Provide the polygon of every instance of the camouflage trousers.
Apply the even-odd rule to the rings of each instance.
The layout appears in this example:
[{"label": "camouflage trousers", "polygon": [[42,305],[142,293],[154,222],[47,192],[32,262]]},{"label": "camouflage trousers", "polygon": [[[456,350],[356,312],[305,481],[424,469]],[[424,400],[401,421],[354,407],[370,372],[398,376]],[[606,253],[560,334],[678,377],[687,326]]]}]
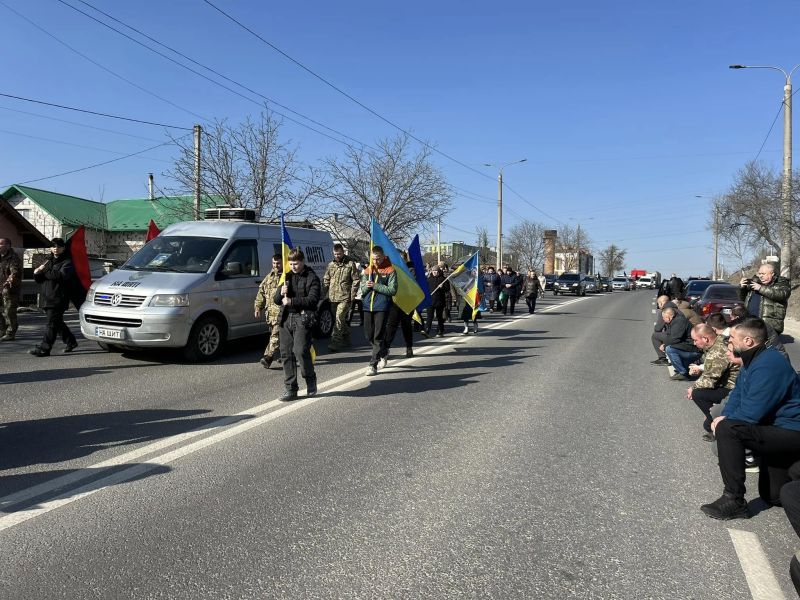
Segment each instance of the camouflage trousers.
[{"label": "camouflage trousers", "polygon": [[351,301],[344,301],[346,302],[331,303],[331,308],[334,315],[334,324],[331,336],[331,342],[334,346],[347,347],[351,346],[351,337],[350,328],[347,319],[351,306]]},{"label": "camouflage trousers", "polygon": [[269,339],[263,355],[272,357],[277,359],[278,355],[277,352],[279,348],[279,338],[280,326],[277,320],[273,323],[267,322],[269,330]]},{"label": "camouflage trousers", "polygon": [[18,327],[17,312],[20,298],[14,295],[9,295],[5,293],[0,293],[0,334],[6,334],[15,335]]}]

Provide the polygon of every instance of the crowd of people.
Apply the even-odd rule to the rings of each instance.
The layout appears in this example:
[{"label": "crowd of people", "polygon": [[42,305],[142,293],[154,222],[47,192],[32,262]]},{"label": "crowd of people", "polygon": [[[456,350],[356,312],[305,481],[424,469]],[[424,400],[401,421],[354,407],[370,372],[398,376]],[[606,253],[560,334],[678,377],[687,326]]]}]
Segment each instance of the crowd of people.
[{"label": "crowd of people", "polygon": [[[691,382],[684,397],[694,402],[702,414],[702,440],[715,443],[723,490],[719,498],[700,507],[703,513],[714,519],[725,520],[751,517],[751,507],[745,499],[747,472],[758,473],[758,495],[767,506],[782,506],[795,532],[800,536],[800,377],[791,364],[780,339],[791,289],[789,279],[780,276],[775,263],[763,263],[754,278],[742,278],[739,283],[739,296],[744,305],[733,309],[728,319],[717,312],[693,323],[683,298],[684,284],[675,274],[661,286],[657,300],[658,312],[651,340],[657,355],[653,365],[671,365],[674,371],[670,380]],[[790,573],[795,586],[800,593],[800,562],[793,556],[790,567]]]},{"label": "crowd of people", "polygon": [[[478,334],[478,318],[485,313],[514,314],[517,300],[524,297],[530,314],[534,314],[537,298],[544,293],[544,278],[531,269],[525,276],[506,266],[499,274],[492,265],[481,269],[478,279],[481,301],[479,309],[473,308],[450,282],[451,268],[444,262],[426,265],[425,276],[431,299],[423,313],[406,314],[392,299],[398,292],[397,271],[380,246],[373,246],[367,267],[347,255],[341,244],[335,244],[332,258],[321,280],[306,263],[301,250],[293,250],[288,257],[289,270],[283,282],[283,258],[277,253],[273,258],[271,271],[261,282],[254,303],[255,318],[265,316],[271,334],[260,363],[267,369],[275,362],[283,364],[285,389],[281,399],[288,401],[298,398],[299,389],[297,367],[306,382],[308,396],[315,395],[317,388],[312,353],[312,330],[320,299],[329,298],[334,321],[328,351],[335,353],[352,348],[352,320],[358,312],[364,336],[371,349],[365,375],[372,377],[388,364],[389,351],[400,329],[405,345],[405,357],[413,357],[413,339],[415,332],[427,338],[445,336],[445,324],[457,320],[464,324],[460,335]],[[409,261],[405,264],[414,276],[414,264]]]}]

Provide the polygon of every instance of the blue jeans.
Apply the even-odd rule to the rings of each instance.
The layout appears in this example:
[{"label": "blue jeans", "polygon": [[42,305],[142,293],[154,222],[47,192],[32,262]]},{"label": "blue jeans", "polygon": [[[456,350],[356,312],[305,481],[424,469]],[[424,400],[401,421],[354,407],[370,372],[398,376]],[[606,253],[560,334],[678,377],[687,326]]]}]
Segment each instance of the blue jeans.
[{"label": "blue jeans", "polygon": [[675,371],[683,375],[688,375],[688,365],[698,360],[702,357],[702,353],[699,351],[690,351],[677,349],[671,346],[665,346],[665,353],[669,358],[671,363],[675,369]]}]

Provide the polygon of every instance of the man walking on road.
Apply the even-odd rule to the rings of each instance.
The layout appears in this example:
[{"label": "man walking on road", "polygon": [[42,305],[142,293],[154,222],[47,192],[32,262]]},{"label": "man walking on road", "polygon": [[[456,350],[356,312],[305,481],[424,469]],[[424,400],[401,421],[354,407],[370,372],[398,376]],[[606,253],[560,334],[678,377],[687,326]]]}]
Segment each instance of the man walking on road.
[{"label": "man walking on road", "polygon": [[334,352],[351,346],[350,329],[347,319],[350,309],[358,291],[360,277],[356,262],[346,255],[342,244],[336,243],[333,247],[333,260],[328,264],[323,279],[323,297],[328,296],[334,318],[334,325],[328,350]]},{"label": "man walking on road", "polygon": [[23,265],[21,259],[12,248],[10,239],[0,237],[0,342],[14,340],[18,326],[17,319],[17,311],[21,294],[21,286]]},{"label": "man walking on road", "polygon": [[392,303],[392,298],[397,292],[397,276],[391,263],[380,246],[373,246],[370,265],[362,275],[360,287],[362,293],[364,313],[364,330],[367,342],[371,344],[371,356],[366,372],[367,377],[377,375],[377,366],[379,361],[384,354],[386,341],[385,335],[387,322],[387,316]]},{"label": "man walking on road", "polygon": [[272,270],[264,279],[259,286],[254,305],[254,312],[255,318],[260,318],[262,311],[266,310],[266,319],[269,329],[269,340],[263,355],[259,362],[265,368],[269,369],[275,357],[275,352],[279,351],[280,315],[280,307],[274,303],[273,299],[280,285],[280,280],[282,273],[282,254],[275,254],[272,258]]},{"label": "man walking on road", "polygon": [[745,494],[745,452],[748,448],[760,457],[759,492],[762,499],[773,505],[779,503],[780,488],[789,481],[787,469],[800,458],[800,377],[776,349],[766,347],[767,331],[763,320],[750,317],[732,329],[730,339],[735,355],[742,358],[743,364],[735,385],[720,416],[712,421],[712,430],[716,437],[720,471],[724,486],[723,495],[714,502],[701,506],[701,510],[710,517],[721,520],[749,517]]},{"label": "man walking on road", "polygon": [[64,353],[72,352],[78,345],[75,337],[64,322],[64,314],[69,305],[70,293],[76,277],[72,261],[66,254],[66,244],[62,238],[52,238],[51,257],[34,270],[34,278],[36,282],[41,284],[41,305],[47,316],[47,323],[42,342],[28,352],[33,355],[39,357],[45,357],[50,355],[53,345],[60,334],[65,345]]},{"label": "man walking on road", "polygon": [[280,319],[280,349],[284,372],[285,390],[280,400],[287,401],[296,399],[298,394],[297,363],[300,364],[301,374],[307,384],[307,396],[314,396],[317,392],[317,381],[311,354],[311,329],[320,297],[321,289],[320,280],[311,268],[305,265],[303,252],[295,248],[288,255],[290,270],[286,275],[285,283],[276,292],[273,298],[274,303],[282,307]]}]

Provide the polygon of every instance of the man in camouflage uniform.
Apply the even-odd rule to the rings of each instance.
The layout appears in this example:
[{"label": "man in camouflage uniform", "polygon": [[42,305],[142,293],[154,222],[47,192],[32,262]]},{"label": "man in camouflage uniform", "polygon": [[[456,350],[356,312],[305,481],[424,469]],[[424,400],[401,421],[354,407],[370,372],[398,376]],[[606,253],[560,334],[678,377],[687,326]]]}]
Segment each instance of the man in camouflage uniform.
[{"label": "man in camouflage uniform", "polygon": [[282,254],[275,254],[272,259],[272,270],[263,280],[260,285],[254,302],[254,313],[256,318],[260,318],[262,311],[266,308],[265,316],[269,329],[269,340],[263,356],[259,361],[266,369],[270,368],[279,347],[279,335],[280,327],[279,322],[281,307],[273,302],[273,298],[280,285],[280,281],[282,274]]},{"label": "man in camouflage uniform", "polygon": [[360,274],[355,261],[345,254],[342,244],[336,243],[333,248],[333,260],[328,264],[323,279],[323,297],[327,294],[335,320],[330,343],[328,347],[329,351],[334,352],[351,346],[350,331],[347,319],[350,309],[358,291],[360,280]]},{"label": "man in camouflage uniform", "polygon": [[17,319],[17,310],[21,295],[22,272],[23,268],[22,261],[13,249],[10,240],[6,238],[0,238],[0,341],[11,341],[15,339],[18,326]]},{"label": "man in camouflage uniform", "polygon": [[706,432],[703,436],[703,440],[710,441],[714,440],[711,430],[712,417],[710,411],[713,405],[722,402],[733,388],[739,373],[739,365],[731,362],[726,353],[727,342],[725,337],[717,334],[713,327],[705,323],[693,326],[691,333],[694,344],[705,353],[702,365],[689,365],[689,376],[700,376],[687,391],[686,398],[693,401],[705,416],[704,428]]}]

